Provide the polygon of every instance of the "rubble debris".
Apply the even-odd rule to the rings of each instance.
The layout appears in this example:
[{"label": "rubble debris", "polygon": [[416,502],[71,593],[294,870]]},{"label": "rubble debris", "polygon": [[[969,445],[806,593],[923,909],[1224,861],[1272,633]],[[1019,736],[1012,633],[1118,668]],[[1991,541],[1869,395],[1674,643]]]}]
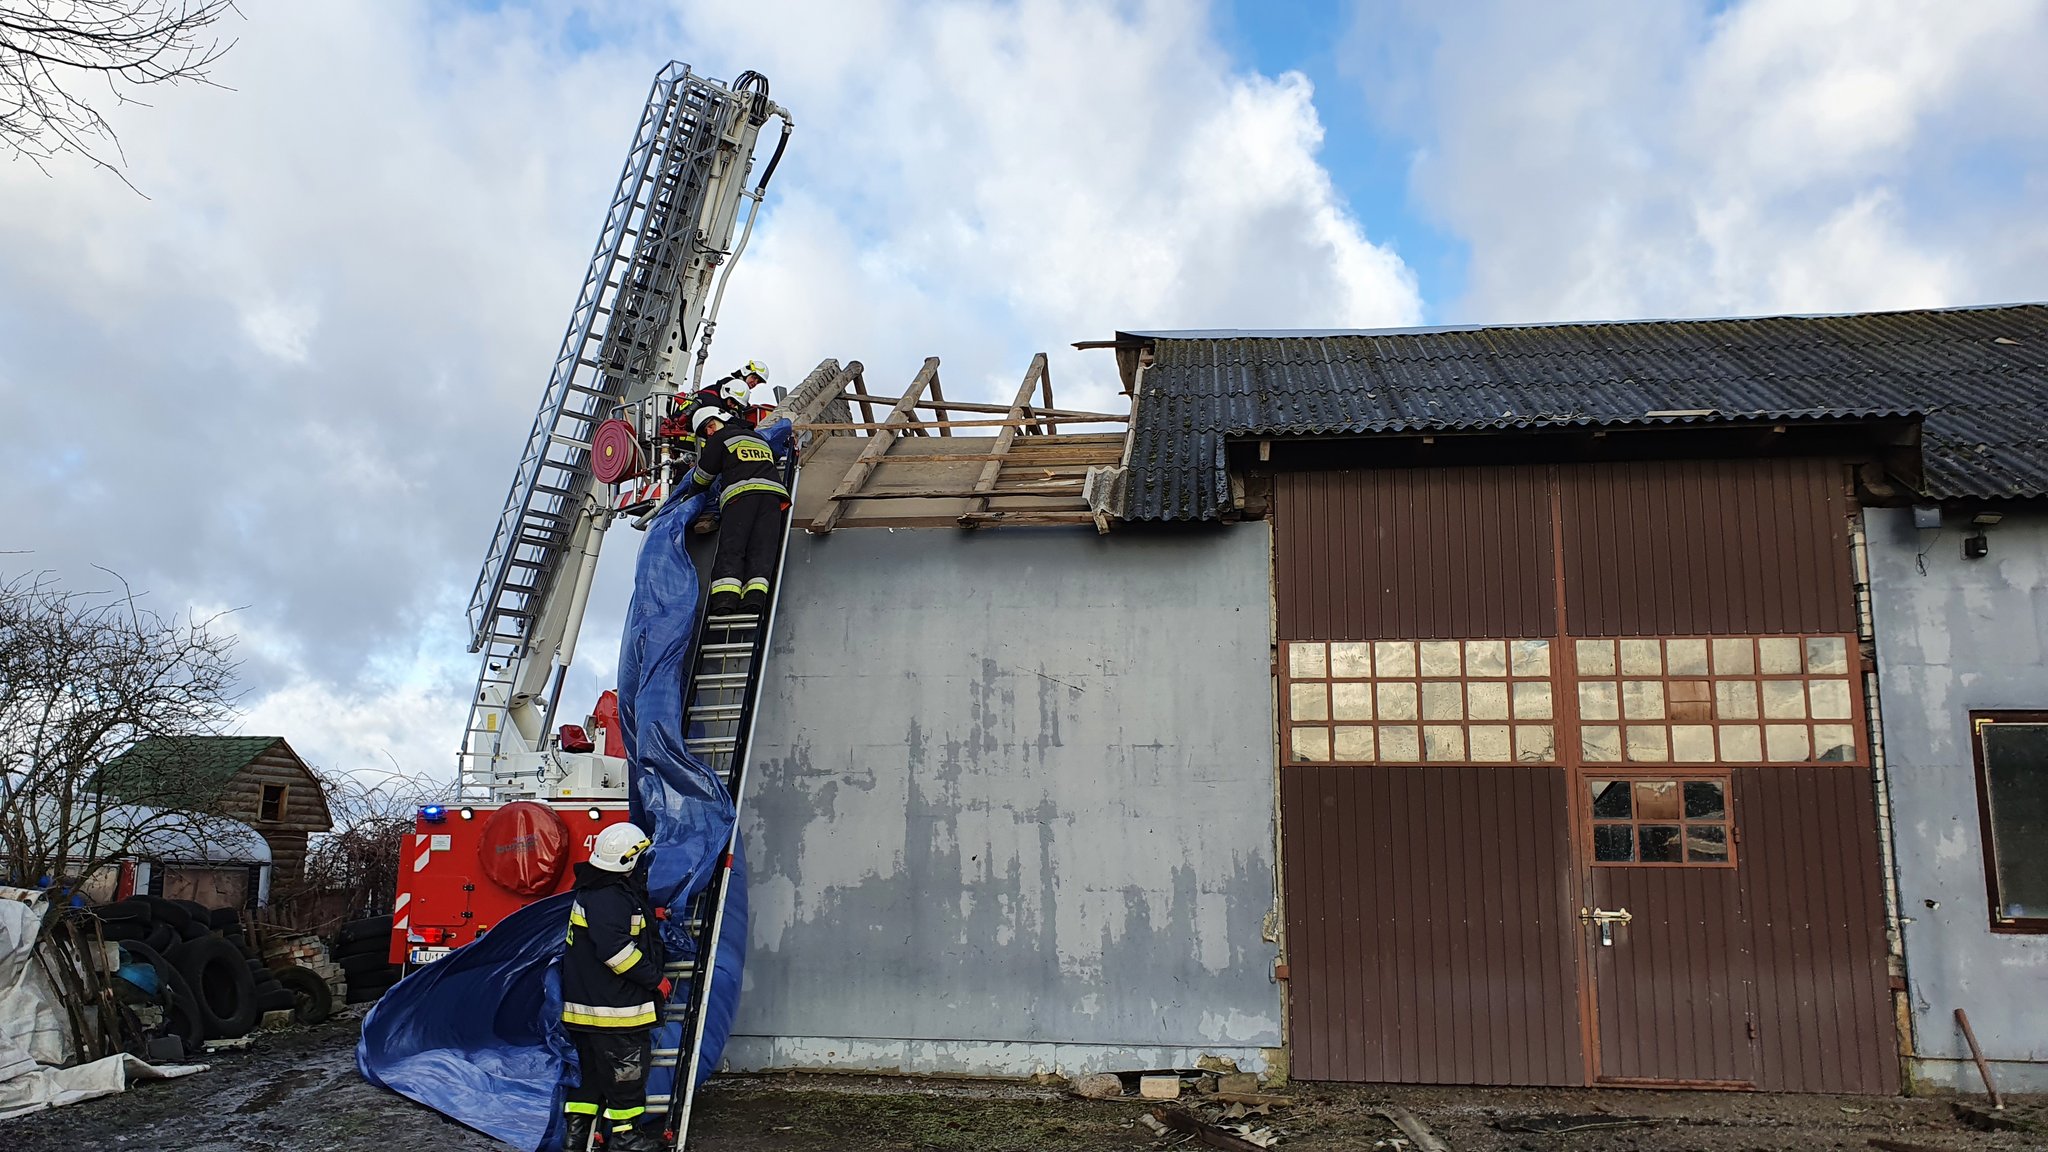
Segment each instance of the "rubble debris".
[{"label": "rubble debris", "polygon": [[1158,1100],[1172,1100],[1180,1097],[1182,1084],[1179,1075],[1147,1075],[1140,1078],[1139,1085],[1139,1094],[1142,1098]]},{"label": "rubble debris", "polygon": [[1207,1054],[1196,1058],[1195,1066],[1197,1070],[1222,1075],[1239,1074],[1240,1070],[1234,1059]]},{"label": "rubble debris", "polygon": [[1404,1108],[1390,1105],[1380,1110],[1379,1114],[1395,1125],[1423,1152],[1450,1152],[1449,1146],[1432,1132],[1427,1125]]},{"label": "rubble debris", "polygon": [[1094,1073],[1075,1078],[1069,1086],[1074,1095],[1087,1099],[1109,1099],[1124,1096],[1123,1084],[1120,1077],[1111,1073]]},{"label": "rubble debris", "polygon": [[1138,1122],[1144,1126],[1156,1136],[1164,1136],[1173,1131],[1150,1112],[1141,1114],[1138,1118]]},{"label": "rubble debris", "polygon": [[1258,1076],[1252,1073],[1232,1072],[1218,1075],[1216,1089],[1219,1093],[1242,1094],[1258,1093],[1261,1087]]},{"label": "rubble debris", "polygon": [[1217,1125],[1208,1124],[1187,1111],[1156,1109],[1153,1115],[1169,1129],[1192,1136],[1206,1146],[1231,1152],[1256,1152],[1279,1143],[1278,1135],[1270,1129],[1255,1129],[1240,1135]]}]

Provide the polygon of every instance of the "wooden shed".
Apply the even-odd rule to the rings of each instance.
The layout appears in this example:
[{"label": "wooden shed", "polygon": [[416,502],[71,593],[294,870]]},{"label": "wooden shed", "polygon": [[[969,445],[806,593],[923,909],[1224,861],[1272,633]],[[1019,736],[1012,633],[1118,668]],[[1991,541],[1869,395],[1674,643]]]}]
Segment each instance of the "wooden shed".
[{"label": "wooden shed", "polygon": [[188,809],[246,822],[262,835],[271,848],[273,892],[292,889],[302,880],[309,835],[332,830],[333,824],[322,783],[283,738],[270,736],[188,736],[144,739],[102,767],[97,779],[100,791],[136,803]]}]

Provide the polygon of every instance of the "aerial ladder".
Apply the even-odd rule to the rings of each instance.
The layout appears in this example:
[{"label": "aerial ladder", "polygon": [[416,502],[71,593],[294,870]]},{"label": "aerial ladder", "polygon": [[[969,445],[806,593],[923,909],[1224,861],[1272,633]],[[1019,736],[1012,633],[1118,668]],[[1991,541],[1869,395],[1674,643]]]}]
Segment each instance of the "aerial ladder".
[{"label": "aerial ladder", "polygon": [[[598,741],[565,741],[555,722],[606,532],[621,516],[644,528],[688,462],[669,422],[675,397],[700,385],[727,277],[744,248],[793,126],[789,112],[770,100],[767,79],[751,71],[726,84],[694,74],[686,64],[670,63],[655,79],[468,606],[472,650],[482,658],[458,760],[456,800],[422,810],[394,909],[394,960],[427,963],[485,933],[500,916],[546,893],[490,891],[475,880],[477,843],[460,839],[517,806],[562,823],[583,860],[597,830],[626,816],[627,762]],[[761,615],[700,618],[685,697],[685,748],[719,774],[737,806],[780,580],[780,572]],[[695,952],[668,965],[674,988],[657,1035],[650,1089],[668,1080],[648,1111],[665,1114],[670,1148],[684,1149],[734,851],[730,840],[718,867],[683,919]],[[781,134],[757,181],[749,188],[759,135],[770,119],[781,120]],[[594,470],[594,448],[627,453],[632,463]],[[793,492],[796,468],[793,438],[782,468]]]}]

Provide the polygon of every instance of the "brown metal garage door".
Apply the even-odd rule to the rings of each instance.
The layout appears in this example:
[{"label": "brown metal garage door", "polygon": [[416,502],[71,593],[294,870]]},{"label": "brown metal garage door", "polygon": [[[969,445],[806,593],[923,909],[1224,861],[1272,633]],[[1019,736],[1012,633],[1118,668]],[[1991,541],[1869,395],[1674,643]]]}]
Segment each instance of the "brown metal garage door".
[{"label": "brown metal garage door", "polygon": [[1280,640],[1283,851],[1293,1068],[1301,1078],[1454,1083],[1655,1083],[1888,1092],[1897,1086],[1847,529],[1851,509],[1840,467],[1821,460],[1282,474],[1276,485],[1276,585]]}]

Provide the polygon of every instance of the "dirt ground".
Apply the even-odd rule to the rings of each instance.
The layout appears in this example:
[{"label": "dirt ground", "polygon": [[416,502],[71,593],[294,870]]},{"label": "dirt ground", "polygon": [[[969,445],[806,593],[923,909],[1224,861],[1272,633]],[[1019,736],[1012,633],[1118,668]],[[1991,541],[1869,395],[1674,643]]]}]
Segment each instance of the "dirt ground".
[{"label": "dirt ground", "polygon": [[[1281,1149],[1322,1152],[1394,1149],[1399,1132],[1376,1111],[1391,1104],[1410,1109],[1456,1152],[1787,1152],[1870,1148],[1872,1137],[1945,1152],[2048,1148],[2048,1101],[2022,1101],[2011,1112],[2036,1130],[1981,1133],[1956,1119],[1949,1100],[1624,1091],[1409,1088],[1297,1085],[1286,1091],[1294,1103],[1261,1120],[1282,1135]],[[357,1021],[343,1018],[317,1029],[261,1036],[249,1051],[214,1055],[207,1073],[0,1124],[0,1147],[12,1152],[74,1152],[79,1149],[243,1150],[332,1149],[338,1152],[378,1152],[429,1147],[439,1152],[500,1152],[505,1146],[361,1081],[352,1064]],[[1137,1126],[1138,1101],[1077,1101],[1057,1089],[1009,1083],[874,1077],[720,1077],[708,1086],[692,1147],[723,1152],[837,1152],[843,1148],[915,1152],[1033,1152],[1174,1147]],[[1515,1131],[1568,1117],[1599,1124],[1641,1123],[1560,1133]]]}]

